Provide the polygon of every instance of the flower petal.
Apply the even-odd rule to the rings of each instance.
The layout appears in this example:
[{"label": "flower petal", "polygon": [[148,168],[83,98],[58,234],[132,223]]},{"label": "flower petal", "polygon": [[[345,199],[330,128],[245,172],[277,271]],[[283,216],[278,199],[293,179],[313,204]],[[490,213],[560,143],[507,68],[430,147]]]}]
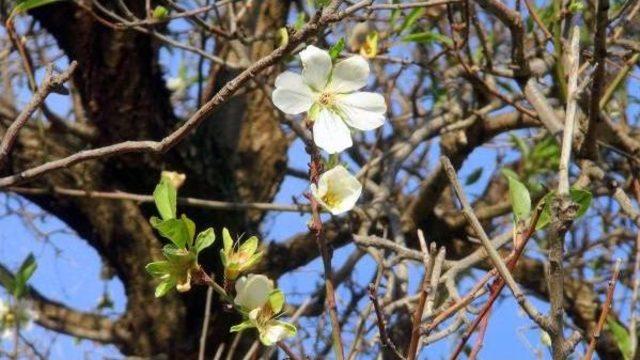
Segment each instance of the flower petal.
[{"label": "flower petal", "polygon": [[344,121],[335,113],[326,109],[322,109],[315,120],[313,128],[313,134],[316,145],[331,154],[340,152],[352,146],[352,141],[350,132]]},{"label": "flower petal", "polygon": [[362,56],[356,55],[342,61],[338,63],[334,66],[329,87],[331,90],[337,93],[347,93],[359,90],[364,87],[367,83],[370,70],[369,65],[365,59]]},{"label": "flower petal", "polygon": [[343,114],[345,122],[352,127],[363,131],[375,129],[383,125],[385,120],[386,105],[384,97],[378,93],[366,92],[357,92],[355,93],[340,96],[338,100],[338,107]]},{"label": "flower petal", "polygon": [[301,58],[303,68],[302,73],[302,77],[305,83],[312,87],[315,91],[321,91],[326,87],[332,67],[332,62],[329,53],[312,45],[310,45],[299,53]]},{"label": "flower petal", "polygon": [[362,190],[362,186],[355,176],[351,174],[342,166],[339,165],[322,174],[319,181],[326,181],[329,185],[329,192],[333,194],[337,200],[331,207],[327,207],[330,212],[335,215],[339,215],[352,209],[359,198]]},{"label": "flower petal", "polygon": [[287,71],[279,75],[276,79],[275,84],[276,88],[272,94],[272,101],[276,107],[285,113],[293,115],[309,110],[314,101],[313,94],[309,86],[304,83],[302,76],[292,72]]},{"label": "flower petal", "polygon": [[274,290],[273,282],[264,275],[256,275],[252,274],[246,277],[243,277],[237,280],[235,285],[237,294],[234,300],[235,303],[250,311],[263,306],[267,302],[269,294]]},{"label": "flower petal", "polygon": [[279,341],[296,335],[297,330],[295,326],[291,324],[282,321],[274,320],[270,320],[264,329],[260,329],[260,339],[262,343],[266,346],[271,346]]}]

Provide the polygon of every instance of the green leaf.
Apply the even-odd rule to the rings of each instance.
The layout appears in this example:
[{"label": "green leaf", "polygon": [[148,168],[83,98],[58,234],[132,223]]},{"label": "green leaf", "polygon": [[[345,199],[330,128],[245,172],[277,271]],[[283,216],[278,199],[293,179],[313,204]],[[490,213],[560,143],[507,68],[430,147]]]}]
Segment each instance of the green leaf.
[{"label": "green leaf", "polygon": [[306,18],[306,14],[303,12],[299,12],[293,25],[293,27],[295,30],[299,30],[304,26]]},{"label": "green leaf", "polygon": [[633,352],[631,341],[629,334],[626,328],[620,324],[614,319],[612,317],[608,317],[607,324],[612,333],[615,340],[625,360],[630,360],[632,356]]},{"label": "green leaf", "polygon": [[509,168],[503,168],[501,171],[502,174],[506,177],[511,177],[517,180],[521,179],[520,178],[518,174],[516,172]]},{"label": "green leaf", "polygon": [[152,17],[157,20],[163,20],[167,18],[169,14],[169,13],[168,9],[163,6],[159,6],[156,6],[153,11]]},{"label": "green leaf", "polygon": [[163,247],[162,251],[166,258],[172,263],[178,266],[182,266],[182,264],[189,264],[195,261],[195,254],[183,248],[178,248],[173,244],[168,244]]},{"label": "green leaf", "polygon": [[153,262],[148,264],[145,266],[145,270],[151,275],[155,277],[160,277],[170,273],[171,271],[171,264],[167,261],[156,261],[158,262]]},{"label": "green leaf", "polygon": [[0,270],[0,284],[4,287],[8,294],[9,293],[13,293],[15,284],[13,277],[9,273],[5,272],[2,270]]},{"label": "green leaf", "polygon": [[215,234],[213,228],[209,228],[199,233],[196,239],[194,249],[197,255],[203,250],[207,248],[213,244],[215,240]]},{"label": "green leaf", "polygon": [[471,185],[475,183],[479,180],[482,175],[483,171],[483,167],[478,167],[466,177],[465,185]]},{"label": "green leaf", "polygon": [[343,37],[342,37],[329,49],[329,53],[332,60],[333,60],[337,59],[343,50],[345,46],[345,41]]},{"label": "green leaf", "polygon": [[418,8],[415,8],[406,16],[404,21],[398,30],[399,34],[407,30],[411,30],[419,18],[423,16],[423,15],[426,11],[425,8],[421,7],[416,7]]},{"label": "green leaf", "polygon": [[221,249],[220,252],[221,264],[222,262],[223,267],[227,267],[227,257],[225,252],[224,249]]},{"label": "green leaf", "polygon": [[154,223],[152,220],[152,226],[156,228],[160,235],[168,239],[179,248],[182,249],[186,248],[186,246],[190,241],[190,230],[186,222],[182,219],[174,219],[176,218],[157,222]]},{"label": "green leaf", "polygon": [[224,251],[227,252],[231,251],[233,247],[233,240],[227,228],[223,228],[222,235],[223,233],[223,243]]},{"label": "green leaf", "polygon": [[573,188],[570,191],[570,196],[573,202],[577,203],[579,207],[576,215],[576,219],[582,217],[587,211],[591,203],[593,195],[589,191]]},{"label": "green leaf", "polygon": [[28,281],[31,277],[37,268],[37,264],[35,258],[33,254],[29,254],[22,263],[14,278],[14,285],[13,294],[16,298],[20,298],[24,293]]},{"label": "green leaf", "polygon": [[245,253],[252,254],[257,250],[258,244],[258,238],[255,236],[253,236],[248,239],[240,246],[238,251],[242,253]]},{"label": "green leaf", "polygon": [[247,320],[239,324],[232,326],[229,331],[232,332],[238,332],[255,327],[251,322],[250,320]]},{"label": "green leaf", "polygon": [[274,314],[277,314],[281,312],[285,302],[285,296],[283,292],[279,289],[275,289],[269,294],[268,299],[269,304]]},{"label": "green leaf", "polygon": [[163,296],[167,294],[171,289],[175,287],[176,284],[174,279],[168,279],[158,284],[155,290],[155,297],[158,298]]},{"label": "green leaf", "polygon": [[510,199],[512,206],[514,215],[517,220],[521,220],[526,219],[530,215],[531,209],[531,200],[529,192],[524,184],[519,181],[511,176],[506,175],[508,180],[509,192]]},{"label": "green leaf", "polygon": [[539,216],[538,220],[536,224],[536,230],[539,230],[547,226],[551,221],[551,203],[555,195],[554,191],[547,193],[540,201],[539,204],[543,202],[543,208]]},{"label": "green leaf", "polygon": [[189,244],[189,248],[193,247],[193,242],[195,235],[195,223],[185,215],[181,215],[181,219],[187,231],[187,244]]},{"label": "green leaf", "polygon": [[439,33],[430,31],[425,31],[427,32],[414,33],[406,36],[401,39],[405,42],[428,43],[426,44],[437,42],[449,46],[453,46],[453,40],[446,36]]},{"label": "green leaf", "polygon": [[519,149],[521,153],[523,158],[527,158],[529,155],[530,151],[529,147],[525,141],[521,138],[513,134],[510,134],[510,139],[514,144]]},{"label": "green leaf", "polygon": [[49,4],[60,1],[61,0],[25,0],[16,5],[13,9],[11,13],[10,18],[18,14],[23,13],[36,8]]},{"label": "green leaf", "polygon": [[173,219],[176,217],[177,199],[177,190],[166,178],[162,178],[154,190],[153,195],[157,209],[161,216],[165,220]]}]

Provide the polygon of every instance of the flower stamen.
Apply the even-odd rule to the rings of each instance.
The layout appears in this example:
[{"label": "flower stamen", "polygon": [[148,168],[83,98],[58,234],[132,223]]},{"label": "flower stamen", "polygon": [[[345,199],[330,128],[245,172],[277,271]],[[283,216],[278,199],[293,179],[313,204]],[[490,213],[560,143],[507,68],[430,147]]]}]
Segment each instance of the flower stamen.
[{"label": "flower stamen", "polygon": [[333,105],[335,99],[334,94],[333,94],[329,92],[325,92],[321,93],[318,99],[318,102],[322,105],[326,107],[329,107]]}]

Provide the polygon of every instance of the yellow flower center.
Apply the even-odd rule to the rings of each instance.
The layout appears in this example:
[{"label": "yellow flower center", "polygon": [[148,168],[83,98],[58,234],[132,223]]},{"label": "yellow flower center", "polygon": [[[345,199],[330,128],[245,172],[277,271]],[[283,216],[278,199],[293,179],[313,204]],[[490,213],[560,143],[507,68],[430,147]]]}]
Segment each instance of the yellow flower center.
[{"label": "yellow flower center", "polygon": [[237,263],[241,264],[245,262],[249,259],[251,254],[244,252],[235,252],[237,253],[233,253],[230,257],[230,262],[233,263]]},{"label": "yellow flower center", "polygon": [[332,106],[335,100],[335,95],[329,92],[324,92],[319,96],[318,101],[321,105],[328,107]]},{"label": "yellow flower center", "polygon": [[329,191],[322,197],[322,201],[329,207],[334,207],[339,203],[339,199],[337,194]]}]

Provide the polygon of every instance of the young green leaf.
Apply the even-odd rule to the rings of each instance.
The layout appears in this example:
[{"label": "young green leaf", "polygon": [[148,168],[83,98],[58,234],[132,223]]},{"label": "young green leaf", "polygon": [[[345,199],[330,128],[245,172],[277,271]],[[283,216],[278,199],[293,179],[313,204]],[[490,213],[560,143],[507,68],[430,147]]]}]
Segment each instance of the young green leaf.
[{"label": "young green leaf", "polygon": [[573,188],[570,191],[570,196],[573,202],[577,203],[579,207],[576,215],[576,219],[584,215],[588,209],[591,203],[593,195],[589,191]]},{"label": "young green leaf", "polygon": [[173,219],[176,217],[177,207],[177,191],[175,187],[167,180],[169,179],[163,177],[158,184],[154,190],[153,195],[157,209],[161,216],[163,220]]},{"label": "young green leaf", "polygon": [[611,317],[607,317],[607,326],[611,331],[616,342],[625,360],[629,360],[632,358],[633,352],[631,340],[628,332],[626,328],[620,324],[614,319]]},{"label": "young green leaf", "polygon": [[62,0],[24,0],[26,1],[19,2],[13,9],[10,15],[10,17],[17,15],[42,6],[56,2],[60,1]]},{"label": "young green leaf", "polygon": [[482,175],[483,171],[483,168],[481,167],[477,167],[472,173],[467,176],[465,183],[465,185],[471,185],[475,183],[479,180]]},{"label": "young green leaf", "polygon": [[37,264],[35,258],[33,254],[29,254],[25,259],[21,265],[15,276],[13,294],[16,298],[20,298],[24,293],[28,281],[31,277],[37,268]]},{"label": "young green leaf", "polygon": [[168,9],[166,7],[162,6],[159,5],[154,8],[153,12],[152,17],[157,20],[164,20],[168,17],[169,13]]},{"label": "young green leaf", "polygon": [[329,53],[332,60],[333,60],[337,59],[343,50],[345,46],[345,41],[342,37],[330,48]]},{"label": "young green leaf", "polygon": [[215,240],[215,234],[213,228],[209,228],[199,233],[196,239],[194,249],[197,254],[206,248],[207,248],[213,244]]},{"label": "young green leaf", "polygon": [[175,280],[171,279],[168,279],[158,284],[155,290],[155,297],[158,298],[163,296],[167,294],[176,284],[175,285]]},{"label": "young green leaf", "polygon": [[507,175],[508,184],[509,188],[509,193],[510,199],[512,206],[514,215],[517,220],[522,220],[526,219],[530,215],[531,209],[531,200],[529,192],[524,184],[512,177]]},{"label": "young green leaf", "polygon": [[274,314],[277,314],[281,312],[285,302],[285,296],[283,292],[279,289],[275,289],[269,296],[268,299],[269,305]]},{"label": "young green leaf", "polygon": [[513,134],[510,134],[510,139],[514,145],[518,148],[521,153],[523,158],[527,158],[529,155],[530,151],[529,147],[525,141],[521,138]]},{"label": "young green leaf", "polygon": [[153,262],[148,264],[145,266],[145,270],[151,275],[155,277],[160,277],[170,273],[171,271],[171,266],[170,262],[166,261],[156,261],[158,262]]},{"label": "young green leaf", "polygon": [[436,32],[429,31],[425,32],[422,32],[410,34],[401,39],[406,42],[426,43],[427,44],[437,42],[449,46],[453,46],[453,41],[451,38]]},{"label": "young green leaf", "polygon": [[406,16],[404,21],[398,30],[399,34],[406,31],[410,32],[410,31],[419,18],[421,18],[426,11],[425,8],[421,7],[416,7],[418,8],[415,8]]},{"label": "young green leaf", "polygon": [[249,320],[247,320],[239,324],[232,326],[229,331],[232,332],[241,332],[241,331],[255,327],[253,323]]},{"label": "young green leaf", "polygon": [[13,293],[15,285],[15,283],[13,277],[7,272],[2,271],[4,270],[0,270],[0,283],[5,289],[7,293]]},{"label": "young green leaf", "polygon": [[547,194],[540,200],[539,204],[543,202],[543,208],[539,216],[538,220],[536,224],[536,230],[539,230],[547,226],[551,221],[551,202],[556,193],[553,191]]},{"label": "young green leaf", "polygon": [[185,222],[184,218],[178,219],[170,219],[162,221],[153,221],[153,219],[158,219],[152,217],[152,226],[157,229],[160,235],[170,240],[177,247],[184,250],[191,240],[191,233],[188,224],[189,220]]},{"label": "young green leaf", "polygon": [[511,177],[517,180],[521,179],[520,178],[518,174],[516,172],[509,168],[503,168],[501,171],[502,174],[506,177]]}]

